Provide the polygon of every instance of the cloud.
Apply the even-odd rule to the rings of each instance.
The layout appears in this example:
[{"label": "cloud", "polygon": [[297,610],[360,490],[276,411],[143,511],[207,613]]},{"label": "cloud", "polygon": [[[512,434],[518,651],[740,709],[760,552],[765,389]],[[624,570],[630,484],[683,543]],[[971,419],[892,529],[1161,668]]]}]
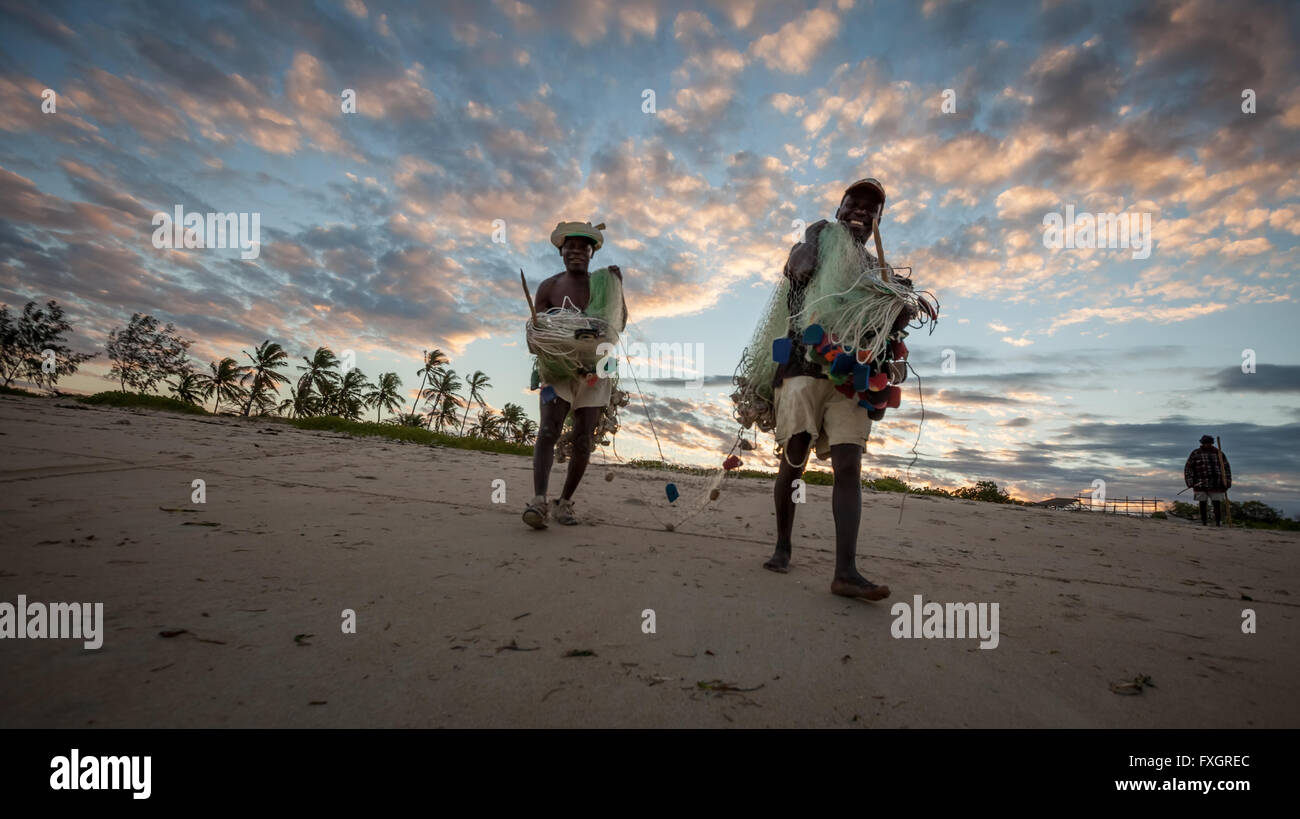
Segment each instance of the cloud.
[{"label": "cloud", "polygon": [[840,27],[839,18],[831,11],[819,8],[810,10],[798,19],[788,22],[777,31],[759,38],[750,46],[750,52],[771,70],[792,74],[802,74],[808,71],[813,61],[830,41],[837,36]]},{"label": "cloud", "polygon": [[1211,383],[1214,388],[1233,393],[1257,393],[1300,392],[1300,365],[1274,365],[1264,364],[1256,366],[1256,371],[1252,373],[1244,373],[1240,367],[1231,367],[1219,371],[1212,376]]}]

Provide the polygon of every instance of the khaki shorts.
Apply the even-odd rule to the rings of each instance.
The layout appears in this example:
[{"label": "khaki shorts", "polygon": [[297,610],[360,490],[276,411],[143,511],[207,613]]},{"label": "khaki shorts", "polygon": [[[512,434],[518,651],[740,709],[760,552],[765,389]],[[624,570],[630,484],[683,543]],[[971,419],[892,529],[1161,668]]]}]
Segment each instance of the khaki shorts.
[{"label": "khaki shorts", "polygon": [[569,403],[574,410],[589,407],[605,407],[610,401],[613,379],[609,378],[594,378],[594,383],[589,385],[587,377],[583,376],[563,382],[549,385],[553,388],[558,397]]},{"label": "khaki shorts", "polygon": [[823,460],[830,458],[830,447],[841,444],[865,445],[872,428],[872,422],[866,408],[859,406],[857,400],[848,397],[837,391],[829,380],[803,376],[785,378],[782,385],[775,390],[776,440],[783,448],[792,436],[806,431],[814,438],[816,456]]},{"label": "khaki shorts", "polygon": [[1198,501],[1221,501],[1226,500],[1226,492],[1220,491],[1194,491],[1194,499]]}]

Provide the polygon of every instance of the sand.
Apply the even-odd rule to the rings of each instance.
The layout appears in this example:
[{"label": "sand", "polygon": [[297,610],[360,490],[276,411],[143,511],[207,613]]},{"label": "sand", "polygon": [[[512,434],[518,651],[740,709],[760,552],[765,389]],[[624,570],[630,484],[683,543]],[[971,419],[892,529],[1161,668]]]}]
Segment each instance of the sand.
[{"label": "sand", "polygon": [[[764,571],[774,532],[770,483],[728,480],[716,508],[667,533],[663,474],[595,461],[578,496],[579,526],[530,531],[518,517],[531,492],[530,459],[298,430],[283,424],[75,405],[66,401],[0,397],[0,507],[5,523],[0,562],[0,600],[91,601],[105,604],[105,645],[89,651],[73,640],[0,640],[0,726],[7,727],[617,727],[1298,727],[1300,535],[909,496],[900,526],[899,495],[865,491],[859,567],[895,594],[882,604],[847,600],[829,594],[833,557],[830,487],[812,486],[799,513],[791,574]],[[984,651],[972,639],[894,639],[890,604],[919,594],[927,601],[999,603],[1000,642]],[[1154,685],[1136,696],[1113,694],[1111,685],[1143,675]],[[1242,634],[1244,608],[1257,612],[1258,633]],[[190,503],[194,479],[206,481],[206,505]],[[505,480],[508,503],[492,503],[493,480]],[[342,633],[343,609],[356,611],[356,634]],[[687,502],[700,479],[675,477]],[[655,634],[642,632],[644,609],[655,610]]]}]

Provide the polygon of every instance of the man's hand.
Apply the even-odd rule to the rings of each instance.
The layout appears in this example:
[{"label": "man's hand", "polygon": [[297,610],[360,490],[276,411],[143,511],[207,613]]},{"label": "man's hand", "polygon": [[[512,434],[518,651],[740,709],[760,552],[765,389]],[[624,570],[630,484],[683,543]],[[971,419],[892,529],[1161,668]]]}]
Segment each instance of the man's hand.
[{"label": "man's hand", "polygon": [[610,265],[607,269],[614,275],[620,279],[621,282],[622,276],[620,268],[616,265]]}]

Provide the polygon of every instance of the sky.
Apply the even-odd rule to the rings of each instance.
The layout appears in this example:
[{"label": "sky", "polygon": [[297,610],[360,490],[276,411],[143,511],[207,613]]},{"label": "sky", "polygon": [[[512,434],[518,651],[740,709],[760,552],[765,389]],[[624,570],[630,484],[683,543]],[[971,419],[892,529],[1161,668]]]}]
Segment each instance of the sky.
[{"label": "sky", "polygon": [[[0,0],[0,304],[56,299],[68,310],[74,348],[93,353],[137,311],[177,325],[199,366],[277,340],[297,363],[318,346],[352,351],[366,375],[395,371],[414,397],[422,350],[443,349],[457,373],[486,372],[490,407],[516,402],[537,419],[538,393],[529,392],[520,268],[532,286],[563,268],[548,236],[559,220],[606,222],[606,243],[592,263],[622,268],[631,320],[624,340],[702,351],[673,362],[678,379],[638,378],[617,439],[617,457],[659,457],[642,401],[669,460],[717,466],[735,441],[730,379],[803,224],[831,217],[846,185],[865,176],[880,179],[889,195],[881,227],[886,257],[939,299],[942,317],[932,333],[914,331],[903,405],[874,425],[863,473],[952,488],[990,479],[1020,498],[1072,496],[1104,480],[1109,497],[1175,497],[1184,461],[1202,434],[1220,435],[1235,476],[1233,496],[1300,513],[1300,352],[1296,327],[1300,244],[1300,10],[1289,2],[989,3],[742,0],[384,3],[361,0],[123,3]],[[155,247],[155,213],[259,213],[259,255],[248,260],[236,249]],[[1150,219],[1151,247],[1061,247],[1044,223],[1066,211]],[[86,392],[110,389],[103,355],[59,386]],[[773,467],[772,437],[762,434],[746,465]]]}]

